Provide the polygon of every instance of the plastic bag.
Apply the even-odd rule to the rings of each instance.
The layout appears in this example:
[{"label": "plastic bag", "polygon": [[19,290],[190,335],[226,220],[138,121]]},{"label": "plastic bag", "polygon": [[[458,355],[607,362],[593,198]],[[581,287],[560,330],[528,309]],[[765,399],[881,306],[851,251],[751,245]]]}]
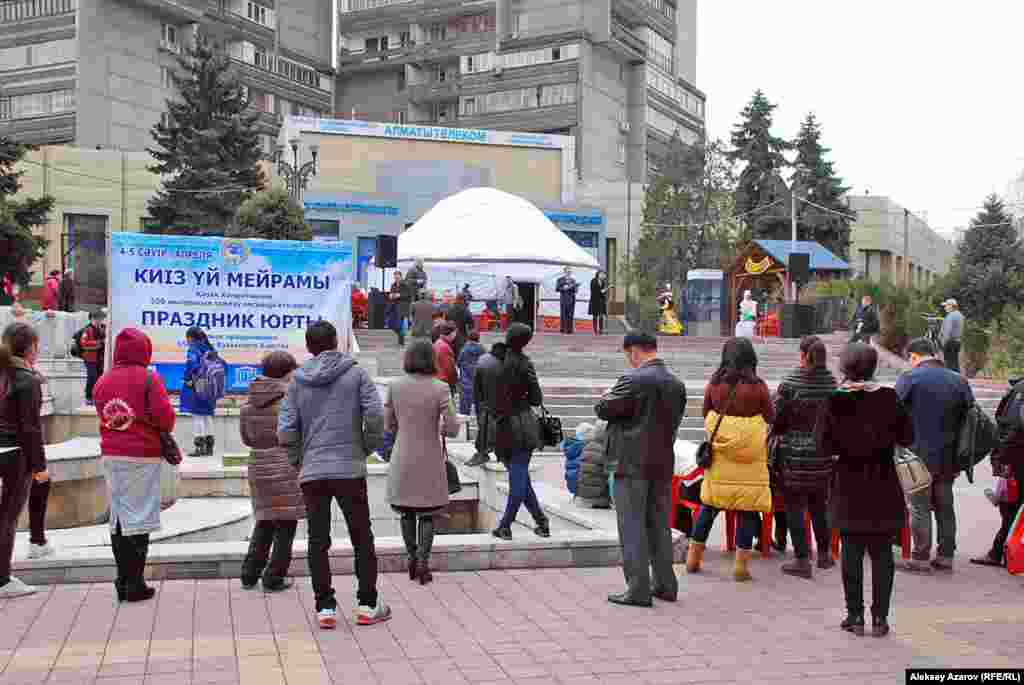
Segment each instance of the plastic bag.
[{"label": "plastic bag", "polygon": [[994,498],[997,502],[1004,503],[1009,502],[1008,479],[1001,477],[996,477],[994,480]]},{"label": "plastic bag", "polygon": [[1012,575],[1024,574],[1024,506],[1019,510],[1013,525],[1005,547],[1005,556],[1007,564],[1007,570]]}]

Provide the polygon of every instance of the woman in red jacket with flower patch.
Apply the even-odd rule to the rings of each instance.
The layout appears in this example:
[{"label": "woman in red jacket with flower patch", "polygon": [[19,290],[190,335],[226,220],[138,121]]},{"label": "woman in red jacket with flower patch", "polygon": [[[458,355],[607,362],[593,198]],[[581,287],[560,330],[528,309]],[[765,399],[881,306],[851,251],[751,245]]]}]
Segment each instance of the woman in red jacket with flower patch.
[{"label": "woman in red jacket with flower patch", "polygon": [[128,328],[121,331],[116,338],[113,359],[113,368],[99,379],[94,390],[94,398],[100,421],[101,454],[110,497],[111,545],[118,571],[115,583],[119,601],[140,601],[152,598],[156,591],[144,583],[144,572],[149,543],[150,533],[160,529],[160,485],[163,460],[159,433],[173,431],[175,413],[161,377],[148,369],[152,356],[152,343],[144,333],[136,329]]}]

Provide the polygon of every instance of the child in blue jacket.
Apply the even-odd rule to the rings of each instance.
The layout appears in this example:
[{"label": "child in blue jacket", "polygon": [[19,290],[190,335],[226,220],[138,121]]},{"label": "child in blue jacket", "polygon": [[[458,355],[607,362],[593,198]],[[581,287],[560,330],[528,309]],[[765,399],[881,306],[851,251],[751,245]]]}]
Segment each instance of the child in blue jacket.
[{"label": "child in blue jacket", "polygon": [[565,480],[569,491],[575,498],[577,491],[579,472],[583,454],[583,450],[589,435],[593,430],[593,425],[584,422],[578,425],[574,437],[569,437],[564,439],[561,446],[565,457]]}]

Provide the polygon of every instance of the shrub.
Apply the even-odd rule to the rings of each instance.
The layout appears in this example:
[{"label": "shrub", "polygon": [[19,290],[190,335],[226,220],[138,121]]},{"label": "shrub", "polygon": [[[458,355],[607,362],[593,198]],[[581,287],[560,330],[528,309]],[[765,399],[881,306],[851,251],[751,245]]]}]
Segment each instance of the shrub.
[{"label": "shrub", "polygon": [[988,327],[988,333],[991,341],[985,375],[995,379],[1002,380],[1024,376],[1024,311],[1019,306],[1006,306],[998,319]]},{"label": "shrub", "polygon": [[973,322],[968,320],[965,325],[962,337],[961,365],[964,375],[969,378],[973,378],[985,367],[988,362],[991,343],[991,337],[988,329],[982,324]]}]

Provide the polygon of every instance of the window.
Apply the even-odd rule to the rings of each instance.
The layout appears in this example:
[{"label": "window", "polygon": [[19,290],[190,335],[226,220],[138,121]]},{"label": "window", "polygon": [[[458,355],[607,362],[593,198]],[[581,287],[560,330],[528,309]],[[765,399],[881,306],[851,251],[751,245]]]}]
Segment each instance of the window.
[{"label": "window", "polygon": [[411,35],[409,31],[404,31],[400,33],[399,38],[400,46],[404,48],[412,45]]},{"label": "window", "polygon": [[178,30],[176,26],[168,24],[162,24],[162,40],[169,44],[178,44]]},{"label": "window", "polygon": [[397,91],[402,92],[406,90],[407,85],[406,74],[404,70],[397,73]]},{"label": "window", "polygon": [[259,68],[270,70],[271,68],[271,59],[265,48],[259,47],[255,47],[253,53],[253,64]]},{"label": "window", "polygon": [[70,89],[52,91],[12,96],[0,99],[0,119],[19,119],[53,115],[75,111],[75,91]]},{"label": "window", "polygon": [[674,59],[675,47],[673,43],[652,29],[648,28],[647,33],[648,56],[650,61],[671,74],[675,73],[675,66]]},{"label": "window", "polygon": [[561,61],[561,48],[552,48],[552,61]]},{"label": "window", "polygon": [[379,51],[380,41],[381,40],[377,37],[365,39],[365,53],[375,53]]},{"label": "window", "polygon": [[521,35],[528,29],[528,23],[527,16],[524,12],[519,12],[512,15],[512,30],[514,35]]},{"label": "window", "polygon": [[463,116],[474,116],[476,112],[476,99],[473,97],[468,97],[462,99],[462,110],[461,112]]},{"label": "window", "polygon": [[496,19],[494,15],[482,14],[460,17],[449,20],[448,26],[452,32],[459,33],[483,33],[494,31],[496,27]]},{"label": "window", "polygon": [[286,59],[277,59],[277,73],[295,82],[310,86],[320,88],[320,83],[319,73],[314,69],[299,64]]},{"label": "window", "polygon": [[406,112],[403,110],[399,110],[392,113],[391,122],[398,124],[406,124]]},{"label": "window", "polygon": [[444,83],[447,79],[447,73],[445,67],[441,66],[435,66],[434,71],[434,81],[438,83]]},{"label": "window", "polygon": [[76,43],[74,39],[64,39],[23,46],[0,49],[0,71],[53,64],[76,60]]},{"label": "window", "polygon": [[447,104],[437,104],[435,107],[436,119],[440,122],[447,121],[449,114],[449,109]]},{"label": "window", "polygon": [[96,214],[82,214],[64,213],[69,248],[68,267],[74,270],[76,283],[75,294],[75,303],[81,305],[104,305],[107,301],[108,276],[106,246],[108,216]]},{"label": "window", "polygon": [[623,166],[626,162],[627,147],[625,142],[619,142],[617,145],[617,163]]},{"label": "window", "polygon": [[575,83],[569,83],[489,93],[481,96],[462,98],[460,102],[460,111],[467,116],[480,114],[555,106],[576,103],[577,87]]},{"label": "window", "polygon": [[173,76],[173,69],[165,66],[160,67],[161,83],[161,87],[167,89],[174,87]]},{"label": "window", "polygon": [[262,5],[250,1],[246,3],[246,17],[251,21],[267,27],[273,27],[274,23],[274,11]]},{"label": "window", "polygon": [[578,44],[571,44],[554,48],[506,53],[500,56],[501,64],[507,68],[514,68],[574,59],[578,59],[579,53]]},{"label": "window", "polygon": [[274,94],[261,91],[252,91],[252,97],[251,102],[254,107],[261,112],[272,114],[276,114],[275,103],[275,98]]},{"label": "window", "polygon": [[492,53],[482,53],[477,55],[463,56],[461,59],[460,71],[465,74],[486,72],[491,70],[496,62],[497,56]]},{"label": "window", "polygon": [[447,40],[447,28],[445,24],[435,23],[430,26],[429,33],[429,38],[430,42],[435,42]]}]

